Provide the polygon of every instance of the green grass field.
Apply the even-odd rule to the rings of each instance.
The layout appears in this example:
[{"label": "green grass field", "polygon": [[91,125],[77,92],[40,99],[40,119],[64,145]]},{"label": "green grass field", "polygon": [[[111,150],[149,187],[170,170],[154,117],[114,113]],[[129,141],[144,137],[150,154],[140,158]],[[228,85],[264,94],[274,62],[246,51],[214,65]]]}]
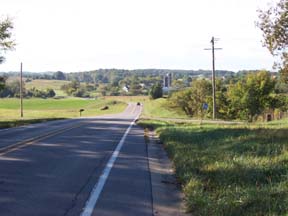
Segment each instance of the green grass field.
[{"label": "green grass field", "polygon": [[287,121],[283,121],[279,123],[260,125],[225,125],[205,124],[200,126],[199,124],[178,124],[170,122],[143,120],[139,123],[145,127],[151,127],[155,128],[161,139],[171,159],[173,160],[178,180],[182,184],[186,199],[187,209],[193,215],[233,216],[242,215],[264,215],[270,216],[275,215],[288,215],[288,145],[287,141],[288,127]]},{"label": "green grass field", "polygon": [[167,104],[167,99],[163,98],[158,99],[154,100],[150,100],[148,96],[106,96],[105,98],[107,99],[120,101],[131,102],[139,102],[143,104],[143,111],[141,117],[146,118],[176,118],[188,119],[190,118],[185,115],[185,113],[178,110],[176,111],[168,108]]},{"label": "green grass field", "polygon": [[115,100],[125,102],[139,102],[143,103],[145,102],[149,102],[150,100],[148,96],[106,96],[103,98],[110,100]]},{"label": "green grass field", "polygon": [[[82,116],[91,116],[114,113],[118,113],[123,111],[126,107],[126,103],[113,101],[114,100],[105,100],[101,99],[95,100],[86,100],[77,98],[55,99],[24,99],[24,118],[20,120],[20,114],[19,99],[12,98],[14,99],[0,99],[0,127],[6,127],[18,125],[22,123],[29,123],[38,122],[42,119],[43,121],[56,119],[69,118],[79,117],[79,109],[86,109],[82,112]],[[108,110],[100,110],[101,106],[102,107],[106,105],[110,106]]]},{"label": "green grass field", "polygon": [[153,100],[145,101],[144,106],[142,117],[147,118],[154,118],[152,117],[158,118],[156,117],[163,118],[179,118],[188,119],[184,112],[176,111],[168,108],[167,103],[167,99],[163,98],[155,100]]}]

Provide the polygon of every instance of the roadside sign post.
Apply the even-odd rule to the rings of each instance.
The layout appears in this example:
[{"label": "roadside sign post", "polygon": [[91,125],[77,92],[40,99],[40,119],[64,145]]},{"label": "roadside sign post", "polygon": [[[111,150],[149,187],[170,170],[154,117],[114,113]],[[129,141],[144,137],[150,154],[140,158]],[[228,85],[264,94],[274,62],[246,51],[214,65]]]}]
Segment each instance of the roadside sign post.
[{"label": "roadside sign post", "polygon": [[86,110],[83,109],[81,109],[79,110],[80,118],[82,116],[82,112]]},{"label": "roadside sign post", "polygon": [[202,108],[201,114],[201,118],[200,125],[202,125],[203,117],[204,119],[204,114],[205,110],[209,109],[208,108],[208,104],[207,103],[203,103]]}]

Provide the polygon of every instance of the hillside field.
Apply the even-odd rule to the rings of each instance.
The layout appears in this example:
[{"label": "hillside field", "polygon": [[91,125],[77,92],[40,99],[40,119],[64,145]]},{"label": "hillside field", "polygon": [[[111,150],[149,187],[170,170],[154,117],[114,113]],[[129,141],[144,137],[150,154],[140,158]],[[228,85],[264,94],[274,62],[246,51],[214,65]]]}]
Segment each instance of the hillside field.
[{"label": "hillside field", "polygon": [[[125,108],[127,104],[122,102],[110,100],[99,99],[95,100],[91,100],[76,98],[54,99],[24,99],[23,105],[24,109],[24,118],[20,120],[20,103],[19,99],[12,98],[10,99],[0,99],[0,127],[14,126],[21,123],[21,121],[26,123],[44,120],[49,120],[65,118],[70,118],[79,117],[79,109],[86,109],[82,112],[82,116],[92,116],[105,114],[118,113],[122,112]],[[100,110],[101,106],[102,107],[106,105],[109,106],[109,110]]]},{"label": "hillside field", "polygon": [[125,102],[139,102],[143,104],[143,111],[141,115],[142,118],[172,118],[189,119],[189,118],[183,111],[179,110],[172,109],[168,107],[166,98],[161,98],[154,100],[149,99],[149,96],[107,96],[104,98],[111,100],[115,100]]},{"label": "hillside field", "polygon": [[36,79],[29,82],[25,82],[25,86],[27,89],[31,89],[34,87],[37,89],[41,90],[45,90],[48,88],[52,88],[55,92],[57,97],[58,96],[66,96],[66,94],[61,90],[61,86],[69,83],[69,81],[61,80],[48,80],[40,79]]}]

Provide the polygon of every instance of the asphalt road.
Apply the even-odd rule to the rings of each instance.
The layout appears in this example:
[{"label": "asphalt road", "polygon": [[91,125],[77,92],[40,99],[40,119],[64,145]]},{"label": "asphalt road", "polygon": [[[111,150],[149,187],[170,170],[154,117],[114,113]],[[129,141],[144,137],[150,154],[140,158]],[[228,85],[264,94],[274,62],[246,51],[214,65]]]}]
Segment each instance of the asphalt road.
[{"label": "asphalt road", "polygon": [[[134,124],[128,134],[127,128],[141,112],[141,107],[131,103],[122,114],[90,118],[83,118],[45,123],[5,130],[0,130],[0,215],[10,216],[25,215],[81,215],[90,207],[87,201],[94,197],[93,192],[99,192],[95,206],[92,206],[91,215],[116,216],[121,215],[130,216],[153,215],[151,187],[151,180],[148,163],[147,150],[143,135],[143,130]],[[118,155],[114,155],[121,139],[123,145]],[[107,166],[113,154],[115,158],[114,164]],[[105,179],[103,173],[108,167],[109,172]],[[98,185],[102,181],[105,185],[99,190]],[[126,131],[126,140],[122,139]]]}]

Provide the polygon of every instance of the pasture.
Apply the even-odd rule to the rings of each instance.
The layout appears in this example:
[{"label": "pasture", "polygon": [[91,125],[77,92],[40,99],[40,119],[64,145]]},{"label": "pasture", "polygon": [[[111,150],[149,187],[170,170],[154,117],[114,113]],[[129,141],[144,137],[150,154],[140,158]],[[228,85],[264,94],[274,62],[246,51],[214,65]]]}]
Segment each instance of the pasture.
[{"label": "pasture", "polygon": [[[82,116],[93,116],[105,114],[118,113],[123,111],[126,107],[126,103],[110,100],[106,100],[102,99],[92,100],[76,98],[54,99],[24,99],[23,108],[24,106],[24,118],[20,119],[20,103],[19,99],[13,98],[9,99],[0,99],[0,127],[16,126],[22,123],[29,123],[38,122],[42,120],[49,120],[67,118],[72,118],[79,117],[79,110],[82,109],[86,110],[82,112]],[[104,106],[109,106],[109,110],[99,110]]]},{"label": "pasture", "polygon": [[52,88],[55,92],[57,97],[58,96],[66,96],[66,94],[61,90],[61,86],[69,83],[69,81],[59,80],[50,80],[34,79],[36,80],[32,80],[29,82],[25,82],[25,87],[28,89],[32,89],[34,86],[37,89],[42,90],[46,90],[48,88]]}]

